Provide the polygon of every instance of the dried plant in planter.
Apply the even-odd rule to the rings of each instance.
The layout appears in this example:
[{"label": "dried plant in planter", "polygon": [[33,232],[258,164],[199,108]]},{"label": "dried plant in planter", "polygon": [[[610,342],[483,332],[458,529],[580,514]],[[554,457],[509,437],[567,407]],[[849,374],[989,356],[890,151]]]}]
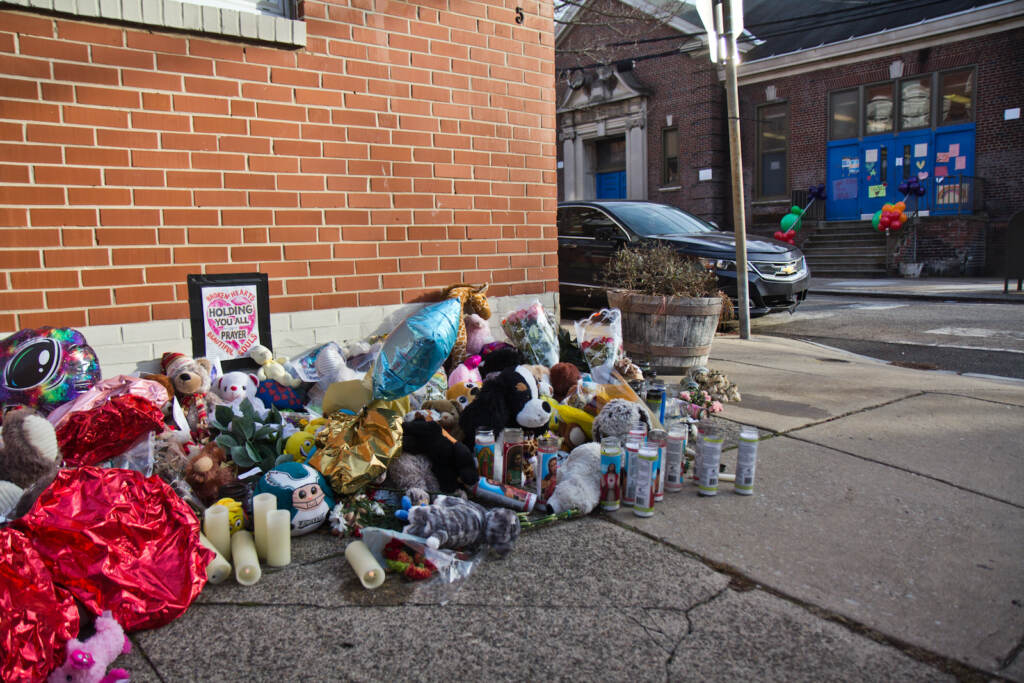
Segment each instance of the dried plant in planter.
[{"label": "dried plant in planter", "polygon": [[721,322],[733,319],[733,307],[730,297],[719,290],[717,276],[700,265],[696,258],[678,252],[670,245],[655,242],[643,244],[637,247],[624,247],[610,259],[602,274],[607,285],[615,289],[655,296],[702,297],[719,297],[723,300]]}]

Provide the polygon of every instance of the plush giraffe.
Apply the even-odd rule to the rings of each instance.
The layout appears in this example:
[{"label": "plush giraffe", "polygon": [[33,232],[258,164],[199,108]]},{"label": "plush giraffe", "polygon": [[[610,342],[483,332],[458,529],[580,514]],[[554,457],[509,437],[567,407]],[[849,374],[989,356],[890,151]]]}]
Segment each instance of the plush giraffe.
[{"label": "plush giraffe", "polygon": [[[442,295],[443,299],[457,298],[461,301],[464,313],[475,313],[486,320],[490,318],[491,314],[486,294],[489,284],[475,285],[460,283],[448,287]],[[450,367],[455,368],[467,358],[467,334],[464,320],[460,318],[459,327],[454,347],[449,357]]]}]

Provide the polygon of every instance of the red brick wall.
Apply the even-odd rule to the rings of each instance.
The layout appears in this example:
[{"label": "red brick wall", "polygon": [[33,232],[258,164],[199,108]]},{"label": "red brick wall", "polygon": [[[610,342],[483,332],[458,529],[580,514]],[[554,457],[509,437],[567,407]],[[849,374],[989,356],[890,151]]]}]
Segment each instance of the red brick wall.
[{"label": "red brick wall", "polygon": [[[401,303],[425,299],[453,281],[491,282],[490,295],[536,294],[557,290],[552,4],[547,0],[509,2],[361,0],[304,1],[308,47],[295,50],[18,11],[0,10],[0,290],[4,299],[0,331],[47,325],[87,326],[188,318],[186,274],[261,271],[270,276],[273,313]],[[514,6],[524,7],[525,23],[515,24]]]},{"label": "red brick wall", "polygon": [[[984,179],[985,210],[996,220],[1004,220],[1015,211],[1024,208],[1024,179],[1020,171],[1024,163],[1024,120],[1003,121],[1004,109],[1023,106],[1019,95],[1024,91],[1024,30],[1020,29],[984,37],[944,44],[924,50],[917,50],[750,85],[740,88],[745,174],[748,202],[751,196],[756,153],[755,124],[756,106],[765,102],[765,86],[775,84],[778,99],[788,101],[790,120],[789,163],[790,188],[802,189],[825,181],[828,114],[828,92],[890,79],[888,66],[897,59],[904,61],[904,77],[966,66],[977,66],[975,175]],[[755,205],[754,216],[769,221],[773,211],[785,212],[785,208],[759,210]]]},{"label": "red brick wall", "polygon": [[[616,0],[601,0],[593,5],[595,13],[589,16],[583,13],[559,45],[560,53],[556,63],[560,74],[566,74],[574,67],[594,64],[596,59],[614,60],[640,57],[632,68],[637,79],[650,90],[646,127],[648,146],[648,199],[678,206],[706,218],[721,221],[731,201],[727,133],[724,123],[724,90],[707,55],[695,56],[677,54],[647,59],[642,58],[675,49],[685,41],[678,30],[646,20],[629,21],[612,19],[629,11]],[[679,130],[679,190],[660,191],[664,158],[662,136],[668,115],[673,115],[673,126]],[[635,39],[649,39],[672,36],[670,40],[615,47],[604,47],[610,44]],[[714,168],[713,181],[698,182],[697,170],[704,168]],[[568,87],[563,77],[558,83],[559,102]]]}]

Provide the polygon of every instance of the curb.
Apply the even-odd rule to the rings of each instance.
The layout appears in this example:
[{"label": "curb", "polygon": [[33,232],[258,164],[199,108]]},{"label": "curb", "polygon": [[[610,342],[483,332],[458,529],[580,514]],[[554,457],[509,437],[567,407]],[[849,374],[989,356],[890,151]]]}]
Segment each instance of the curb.
[{"label": "curb", "polygon": [[822,289],[808,289],[808,295],[847,296],[853,296],[877,298],[906,299],[914,299],[934,301],[949,301],[969,303],[993,303],[1024,304],[1024,296],[997,294],[993,295],[977,294],[960,294],[956,293],[942,294],[935,294],[901,291],[855,290],[822,288]]}]

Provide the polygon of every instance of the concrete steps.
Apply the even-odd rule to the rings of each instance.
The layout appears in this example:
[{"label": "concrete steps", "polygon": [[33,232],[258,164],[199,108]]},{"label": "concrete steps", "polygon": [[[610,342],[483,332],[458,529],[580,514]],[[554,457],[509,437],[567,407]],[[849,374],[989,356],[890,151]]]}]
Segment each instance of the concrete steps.
[{"label": "concrete steps", "polygon": [[884,235],[873,229],[868,221],[822,222],[801,247],[814,277],[833,277],[866,278],[886,276],[886,241]]}]

